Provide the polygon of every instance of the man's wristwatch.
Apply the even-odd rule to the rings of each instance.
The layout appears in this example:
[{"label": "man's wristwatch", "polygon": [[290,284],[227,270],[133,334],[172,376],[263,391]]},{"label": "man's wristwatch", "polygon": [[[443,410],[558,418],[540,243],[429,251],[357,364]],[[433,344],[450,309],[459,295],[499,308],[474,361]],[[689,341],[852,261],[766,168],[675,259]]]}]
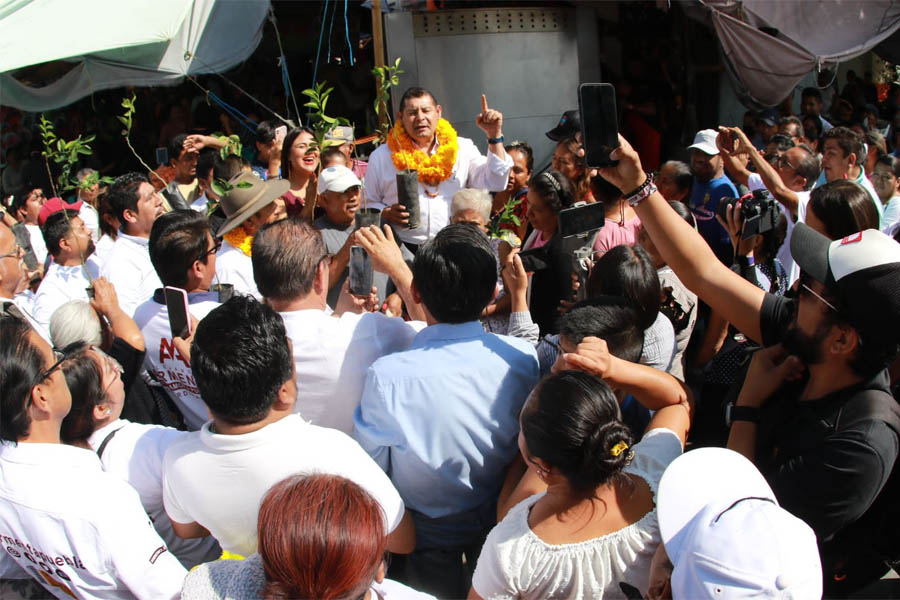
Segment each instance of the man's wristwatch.
[{"label": "man's wristwatch", "polygon": [[759,423],[759,408],[747,406],[737,406],[733,404],[726,405],[725,416],[726,426],[730,427],[735,421],[743,421],[755,423]]}]

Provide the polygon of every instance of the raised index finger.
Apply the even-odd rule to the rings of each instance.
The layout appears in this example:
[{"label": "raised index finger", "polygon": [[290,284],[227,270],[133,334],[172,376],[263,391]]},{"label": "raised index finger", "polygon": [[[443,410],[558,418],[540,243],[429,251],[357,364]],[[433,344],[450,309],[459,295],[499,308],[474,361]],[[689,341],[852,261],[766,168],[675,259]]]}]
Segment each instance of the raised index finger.
[{"label": "raised index finger", "polygon": [[481,98],[482,106],[482,111],[483,113],[487,111],[489,109],[485,94],[482,94]]}]

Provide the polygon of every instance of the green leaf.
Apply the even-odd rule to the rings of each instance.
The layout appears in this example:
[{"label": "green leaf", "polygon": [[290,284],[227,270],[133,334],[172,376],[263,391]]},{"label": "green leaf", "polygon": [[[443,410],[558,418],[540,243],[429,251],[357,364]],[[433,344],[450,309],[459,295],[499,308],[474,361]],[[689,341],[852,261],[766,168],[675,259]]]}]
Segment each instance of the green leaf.
[{"label": "green leaf", "polygon": [[515,215],[511,215],[510,219],[516,227],[519,227],[521,224],[519,217]]},{"label": "green leaf", "polygon": [[242,181],[237,183],[234,187],[239,189],[243,189],[252,188],[252,183],[246,181]]}]

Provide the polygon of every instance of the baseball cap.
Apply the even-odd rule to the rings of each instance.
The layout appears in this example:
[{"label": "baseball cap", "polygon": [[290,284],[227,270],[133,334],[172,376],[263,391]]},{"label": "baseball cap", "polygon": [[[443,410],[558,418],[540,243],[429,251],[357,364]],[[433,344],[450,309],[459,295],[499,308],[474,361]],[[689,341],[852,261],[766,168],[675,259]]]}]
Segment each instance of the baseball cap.
[{"label": "baseball cap", "polygon": [[333,128],[326,134],[325,139],[329,141],[339,141],[343,143],[348,142],[354,142],[354,128],[347,126],[338,126]]},{"label": "baseball cap", "polygon": [[768,108],[759,113],[757,120],[763,122],[768,126],[772,126],[776,125],[780,123],[781,118],[780,114],[778,110],[772,108]]},{"label": "baseball cap", "polygon": [[79,211],[84,203],[81,199],[73,203],[68,203],[56,196],[45,201],[43,205],[41,206],[38,217],[38,224],[42,227],[50,215],[64,209]]},{"label": "baseball cap", "polygon": [[578,110],[567,110],[561,117],[556,127],[546,132],[546,136],[553,141],[557,142],[563,139],[574,135],[581,130],[580,114]]},{"label": "baseball cap", "polygon": [[897,325],[900,320],[900,245],[892,238],[877,230],[871,229],[855,233],[840,240],[833,241],[802,222],[796,225],[792,234],[790,247],[792,256],[802,271],[823,284],[838,297],[842,314],[860,333],[863,339],[870,338],[890,340],[900,335],[900,329]]},{"label": "baseball cap", "polygon": [[318,181],[318,193],[321,194],[327,191],[339,192],[343,192],[352,187],[363,185],[358,177],[348,168],[342,165],[335,165],[325,169],[319,174]]},{"label": "baseball cap", "polygon": [[662,542],[674,567],[671,577],[673,598],[722,599],[757,597],[787,598],[820,598],[822,594],[822,571],[815,534],[807,524],[780,507],[769,485],[751,462],[737,452],[720,448],[702,448],[684,454],[673,461],[665,471],[658,488],[657,514]]},{"label": "baseball cap", "polygon": [[719,151],[716,145],[716,139],[718,132],[712,129],[705,129],[697,132],[694,138],[693,144],[688,147],[689,150],[696,149],[701,151],[709,155],[718,155]]}]

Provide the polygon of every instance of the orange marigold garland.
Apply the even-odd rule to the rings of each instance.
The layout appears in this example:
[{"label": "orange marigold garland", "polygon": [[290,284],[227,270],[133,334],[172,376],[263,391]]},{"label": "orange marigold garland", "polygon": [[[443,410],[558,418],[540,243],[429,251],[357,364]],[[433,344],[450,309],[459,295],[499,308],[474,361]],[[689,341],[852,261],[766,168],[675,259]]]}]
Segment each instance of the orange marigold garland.
[{"label": "orange marigold garland", "polygon": [[399,121],[395,125],[387,140],[394,166],[399,170],[412,169],[417,170],[419,181],[429,185],[437,185],[451,176],[458,153],[457,133],[447,120],[440,119],[436,128],[436,135],[439,145],[435,154],[429,155],[413,146],[412,141]]},{"label": "orange marigold garland", "polygon": [[253,237],[247,233],[243,227],[239,225],[223,236],[224,240],[234,247],[238,249],[247,256],[251,257],[251,252]]}]

